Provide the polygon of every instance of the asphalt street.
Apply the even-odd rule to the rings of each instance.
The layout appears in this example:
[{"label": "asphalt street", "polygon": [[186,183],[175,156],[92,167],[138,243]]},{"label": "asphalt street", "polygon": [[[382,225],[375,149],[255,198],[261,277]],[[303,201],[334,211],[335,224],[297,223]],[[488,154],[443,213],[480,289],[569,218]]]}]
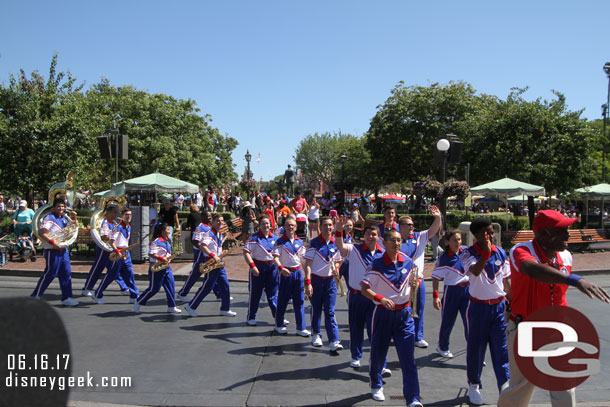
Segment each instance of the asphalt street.
[{"label": "asphalt street", "polygon": [[[257,326],[249,327],[245,323],[248,296],[246,283],[231,282],[232,309],[238,313],[236,318],[218,316],[220,304],[212,295],[199,306],[200,317],[190,319],[184,311],[179,315],[167,314],[165,295],[162,290],[136,316],[126,298],[112,284],[105,297],[107,304],[99,305],[86,298],[74,297],[82,304],[73,308],[61,307],[59,286],[55,279],[43,299],[56,310],[66,327],[70,344],[70,358],[73,376],[114,377],[131,377],[131,386],[119,388],[95,387],[71,388],[68,404],[76,407],[118,405],[161,406],[253,406],[276,405],[286,406],[343,405],[404,405],[400,368],[394,348],[390,348],[389,365],[393,373],[384,386],[386,401],[382,403],[371,400],[368,382],[368,340],[362,366],[358,371],[349,367],[349,339],[346,302],[344,297],[337,300],[337,315],[342,342],[346,349],[335,355],[330,355],[326,340],[323,348],[313,348],[309,339],[296,336],[291,304],[286,315],[291,322],[284,337],[273,332],[273,322],[265,300],[261,302]],[[444,360],[435,351],[441,314],[432,308],[429,293],[425,315],[425,335],[431,347],[415,350],[424,405],[462,406],[468,404],[466,376],[465,343],[460,319],[452,334],[451,349],[456,357]],[[593,322],[600,338],[601,372],[591,377],[576,390],[580,406],[610,406],[610,305],[589,299],[572,288],[567,294],[570,305],[583,313]],[[38,279],[31,277],[0,276],[0,298],[29,296]],[[484,371],[482,395],[487,405],[495,405],[498,393],[488,352]],[[531,405],[549,405],[548,393],[536,390]],[[610,274],[595,274],[587,278],[610,289]],[[0,357],[6,358],[12,349],[0,348]],[[81,288],[84,282],[74,279],[72,287]],[[0,372],[1,388],[8,372]],[[12,331],[4,331],[0,336],[17,335]],[[145,289],[145,281],[138,281],[139,289]],[[30,341],[45,340],[32,337]]]}]

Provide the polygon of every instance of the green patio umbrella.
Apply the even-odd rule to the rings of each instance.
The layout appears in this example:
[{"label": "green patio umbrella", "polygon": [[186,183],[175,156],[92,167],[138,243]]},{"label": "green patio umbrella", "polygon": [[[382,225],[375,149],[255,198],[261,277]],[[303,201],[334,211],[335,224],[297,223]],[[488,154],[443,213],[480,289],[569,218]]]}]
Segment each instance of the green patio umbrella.
[{"label": "green patio umbrella", "polygon": [[610,197],[610,184],[604,183],[595,185],[576,189],[575,191],[581,195],[586,199],[585,222],[588,223],[588,201],[597,199],[601,200],[600,221],[600,227],[604,227],[603,226],[604,201],[606,197]]}]

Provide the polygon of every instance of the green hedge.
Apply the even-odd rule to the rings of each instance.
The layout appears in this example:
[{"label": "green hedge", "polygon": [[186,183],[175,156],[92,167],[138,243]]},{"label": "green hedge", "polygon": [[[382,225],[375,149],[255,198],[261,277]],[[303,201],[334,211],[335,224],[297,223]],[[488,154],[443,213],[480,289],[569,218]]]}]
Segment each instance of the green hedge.
[{"label": "green hedge", "polygon": [[[461,222],[471,221],[476,218],[483,217],[489,217],[494,223],[498,223],[502,226],[502,230],[505,231],[506,225],[506,213],[477,214],[470,212],[466,215],[465,211],[456,211],[447,214],[446,219],[448,229],[449,228],[457,228]],[[428,214],[399,214],[396,216],[410,216],[413,220],[416,230],[424,230],[428,229],[434,220],[432,215]],[[509,216],[508,230],[529,230],[529,219],[526,217],[514,217],[511,213]],[[366,217],[369,218],[376,219],[383,222],[384,216],[381,214],[370,214]]]}]

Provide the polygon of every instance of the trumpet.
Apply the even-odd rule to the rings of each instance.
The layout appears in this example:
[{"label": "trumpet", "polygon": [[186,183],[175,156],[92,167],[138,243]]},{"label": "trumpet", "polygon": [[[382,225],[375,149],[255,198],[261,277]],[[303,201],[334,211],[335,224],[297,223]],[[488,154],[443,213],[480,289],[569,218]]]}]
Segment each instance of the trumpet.
[{"label": "trumpet", "polygon": [[330,267],[331,265],[331,270],[335,280],[335,282],[340,291],[340,296],[342,297],[346,295],[343,285],[342,285],[338,267],[337,266],[336,262],[335,262],[331,260]]},{"label": "trumpet", "polygon": [[121,259],[126,261],[127,257],[127,252],[141,243],[137,242],[124,248],[120,248],[120,254],[115,253],[117,252],[113,252],[109,255],[109,259],[113,262],[114,262]]},{"label": "trumpet", "polygon": [[419,278],[418,269],[415,265],[411,271],[410,282],[409,280],[410,290],[410,297],[412,308],[410,316],[413,318],[419,318],[417,310],[417,304],[418,294],[417,296],[419,285]]}]

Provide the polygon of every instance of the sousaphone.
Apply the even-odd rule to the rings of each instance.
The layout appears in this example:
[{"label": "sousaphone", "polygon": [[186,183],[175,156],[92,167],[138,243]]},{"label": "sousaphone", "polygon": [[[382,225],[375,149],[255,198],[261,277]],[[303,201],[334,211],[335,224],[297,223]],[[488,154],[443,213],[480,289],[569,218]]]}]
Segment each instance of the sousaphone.
[{"label": "sousaphone", "polygon": [[92,214],[90,221],[90,232],[93,240],[101,249],[107,252],[112,252],[113,250],[109,243],[101,239],[100,231],[101,225],[104,219],[104,214],[107,207],[112,204],[116,205],[120,212],[126,203],[126,197],[117,191],[111,190],[102,197],[97,209]]},{"label": "sousaphone", "polygon": [[[48,196],[48,200],[46,204],[38,208],[33,217],[32,224],[33,233],[39,237],[39,231],[42,221],[47,214],[53,210],[53,202],[58,198],[63,198],[69,207],[73,206],[75,197],[74,188],[74,173],[70,171],[66,177],[66,181],[54,184],[49,190]],[[54,240],[57,245],[62,248],[67,248],[75,242],[78,236],[78,222],[67,216],[68,221],[68,225],[64,228],[54,233],[48,234],[48,237]]]}]

